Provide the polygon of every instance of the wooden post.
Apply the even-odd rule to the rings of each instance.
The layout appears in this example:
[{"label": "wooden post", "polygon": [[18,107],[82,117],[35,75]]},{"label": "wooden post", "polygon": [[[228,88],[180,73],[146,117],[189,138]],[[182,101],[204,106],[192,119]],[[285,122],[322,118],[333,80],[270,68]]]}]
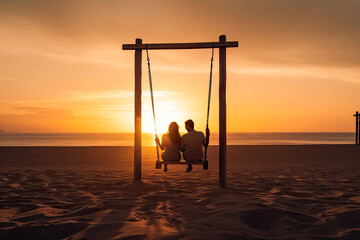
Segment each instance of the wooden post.
[{"label": "wooden post", "polygon": [[[220,47],[219,50],[219,187],[226,187],[226,47]],[[222,34],[219,38],[219,42],[225,44],[226,40],[226,36]]]},{"label": "wooden post", "polygon": [[358,114],[358,118],[357,131],[357,142],[359,146],[360,144],[360,114]]},{"label": "wooden post", "polygon": [[[134,181],[141,181],[141,113],[141,109],[142,101],[141,103],[142,91],[141,81],[142,73],[142,49],[139,49],[135,50],[135,117],[134,146]],[[136,39],[136,44],[142,44],[142,39]]]},{"label": "wooden post", "polygon": [[356,126],[355,141],[355,145],[359,145],[359,113],[357,110],[356,114],[352,115],[356,117]]}]

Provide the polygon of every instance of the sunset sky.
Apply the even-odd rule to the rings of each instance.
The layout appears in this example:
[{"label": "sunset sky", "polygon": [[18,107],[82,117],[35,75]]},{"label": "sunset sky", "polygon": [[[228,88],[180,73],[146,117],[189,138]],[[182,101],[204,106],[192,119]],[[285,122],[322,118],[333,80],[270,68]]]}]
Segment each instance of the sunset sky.
[{"label": "sunset sky", "polygon": [[[135,38],[142,38],[144,43],[173,42],[201,42],[218,41],[218,36],[225,33],[228,41],[239,41],[239,47],[227,49],[227,115],[229,132],[271,132],[354,131],[354,112],[360,109],[360,1],[353,0],[238,0],[126,1],[104,0],[68,1],[0,0],[0,130],[26,132],[133,132],[134,51],[122,51],[122,43],[134,43]],[[192,118],[197,129],[203,130],[205,126],[207,97],[211,49],[197,50],[159,50],[150,52],[152,64],[155,98],[159,131],[164,132],[171,121],[177,121],[183,133],[185,120]],[[143,57],[143,130],[149,132],[153,129],[145,55]],[[211,108],[210,127],[211,131],[218,131],[218,49],[215,53],[213,99]]]}]

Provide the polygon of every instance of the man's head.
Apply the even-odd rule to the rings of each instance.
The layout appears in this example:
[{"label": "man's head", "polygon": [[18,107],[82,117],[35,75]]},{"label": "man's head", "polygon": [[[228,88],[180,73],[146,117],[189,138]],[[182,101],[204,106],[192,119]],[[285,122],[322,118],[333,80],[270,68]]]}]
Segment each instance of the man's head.
[{"label": "man's head", "polygon": [[195,130],[194,129],[194,123],[190,118],[189,120],[185,121],[185,127],[188,132],[191,131]]}]

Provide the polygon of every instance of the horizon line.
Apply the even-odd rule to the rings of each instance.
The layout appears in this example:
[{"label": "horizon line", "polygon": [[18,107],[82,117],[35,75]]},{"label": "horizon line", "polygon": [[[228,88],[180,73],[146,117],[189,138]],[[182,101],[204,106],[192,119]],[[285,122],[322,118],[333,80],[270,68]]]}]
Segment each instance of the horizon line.
[{"label": "horizon line", "polygon": [[[19,133],[40,134],[134,134],[134,132],[30,132],[14,131],[10,131],[0,130],[0,134],[5,133]],[[356,132],[350,131],[229,131],[226,133],[354,133]],[[154,134],[156,133],[146,132],[142,132],[142,134]],[[216,133],[220,133],[218,132],[212,132],[213,134]],[[158,133],[159,135],[165,133]],[[185,132],[179,132],[182,133],[187,133]]]}]

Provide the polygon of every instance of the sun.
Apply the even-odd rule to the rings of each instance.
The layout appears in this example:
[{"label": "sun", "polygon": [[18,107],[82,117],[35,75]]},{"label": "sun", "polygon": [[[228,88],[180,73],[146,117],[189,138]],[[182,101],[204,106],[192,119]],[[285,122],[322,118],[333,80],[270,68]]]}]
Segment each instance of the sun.
[{"label": "sun", "polygon": [[[157,132],[160,135],[166,133],[168,129],[169,124],[174,121],[178,123],[180,128],[181,127],[183,122],[184,122],[184,115],[182,110],[174,106],[175,104],[171,103],[167,103],[167,104],[155,107],[156,124]],[[149,110],[146,106],[142,113],[142,132],[153,133],[155,134],[154,120],[151,108]]]}]

